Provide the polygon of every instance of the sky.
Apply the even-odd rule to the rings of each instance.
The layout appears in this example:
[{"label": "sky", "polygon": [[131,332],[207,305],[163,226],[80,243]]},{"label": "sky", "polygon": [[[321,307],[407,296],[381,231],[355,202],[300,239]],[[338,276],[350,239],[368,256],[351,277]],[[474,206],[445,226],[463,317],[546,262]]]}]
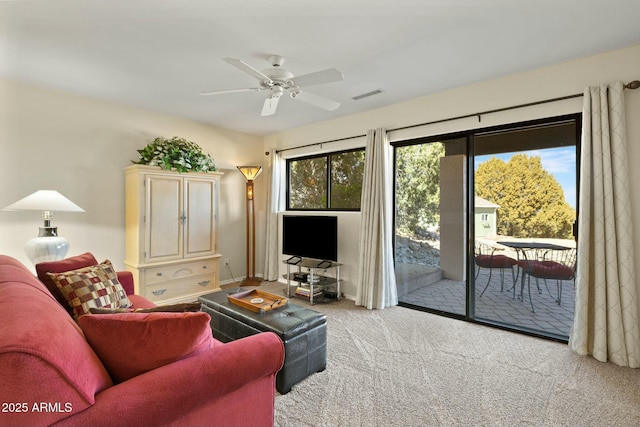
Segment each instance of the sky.
[{"label": "sky", "polygon": [[575,147],[563,147],[541,150],[535,150],[512,153],[495,154],[484,156],[477,156],[475,159],[475,169],[481,163],[492,157],[496,157],[506,162],[515,154],[519,154],[523,153],[529,156],[540,156],[543,168],[553,175],[563,189],[567,203],[575,209],[576,205],[577,190],[576,185],[576,165],[577,161],[576,156],[576,148]]}]

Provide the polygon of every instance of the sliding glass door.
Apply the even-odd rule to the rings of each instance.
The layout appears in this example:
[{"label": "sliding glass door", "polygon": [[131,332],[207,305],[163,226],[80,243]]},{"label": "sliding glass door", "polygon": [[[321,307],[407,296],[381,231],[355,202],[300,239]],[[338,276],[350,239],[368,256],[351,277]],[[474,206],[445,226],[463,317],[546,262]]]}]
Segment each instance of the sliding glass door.
[{"label": "sliding glass door", "polygon": [[489,129],[471,131],[461,134],[394,143],[395,157],[395,263],[399,300],[402,305],[562,340],[567,340],[573,317],[575,264],[576,250],[574,227],[577,215],[577,145],[580,116],[574,115]]},{"label": "sliding glass door", "polygon": [[475,202],[474,229],[474,244],[476,259],[485,260],[485,264],[475,262],[475,318],[535,333],[563,339],[568,338],[573,318],[576,243],[574,233],[577,204],[577,135],[579,127],[576,119],[572,118],[480,133],[473,138],[474,165],[473,175]]},{"label": "sliding glass door", "polygon": [[444,138],[443,139],[410,141],[395,147],[395,258],[396,278],[399,300],[403,304],[420,308],[426,308],[449,314],[464,315],[466,311],[466,231],[467,213],[466,180],[467,138]]}]

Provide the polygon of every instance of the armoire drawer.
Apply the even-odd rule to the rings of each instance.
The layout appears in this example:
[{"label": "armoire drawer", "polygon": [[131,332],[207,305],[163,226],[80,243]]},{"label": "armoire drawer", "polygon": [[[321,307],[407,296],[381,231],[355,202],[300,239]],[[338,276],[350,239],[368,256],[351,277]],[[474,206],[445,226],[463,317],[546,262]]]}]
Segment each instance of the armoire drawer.
[{"label": "armoire drawer", "polygon": [[210,259],[203,261],[187,262],[178,264],[166,265],[147,268],[144,273],[144,281],[146,285],[149,285],[175,279],[191,277],[206,274],[214,274],[216,269],[216,261]]},{"label": "armoire drawer", "polygon": [[164,282],[159,284],[149,285],[144,287],[143,296],[151,301],[155,302],[182,297],[186,295],[196,294],[206,292],[212,292],[218,289],[215,277],[212,273],[211,275],[204,275],[196,277],[183,278]]}]

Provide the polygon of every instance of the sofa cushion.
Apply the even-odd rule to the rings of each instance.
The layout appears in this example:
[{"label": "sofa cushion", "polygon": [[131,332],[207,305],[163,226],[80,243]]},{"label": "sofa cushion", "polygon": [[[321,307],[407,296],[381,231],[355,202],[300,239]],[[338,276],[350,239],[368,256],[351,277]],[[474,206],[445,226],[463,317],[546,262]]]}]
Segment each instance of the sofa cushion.
[{"label": "sofa cushion", "polygon": [[85,335],[88,342],[106,367],[114,382],[121,382],[188,356],[213,348],[214,342],[210,326],[210,316],[203,312],[188,312],[182,313],[168,312],[148,313],[93,314],[80,317],[78,322]]},{"label": "sofa cushion", "polygon": [[[0,402],[29,402],[29,410],[35,402],[61,402],[70,404],[75,412],[81,412],[95,403],[95,396],[113,385],[108,372],[86,340],[80,328],[34,275],[22,265],[0,254],[0,310],[2,314],[0,324],[0,366],[3,373],[0,377]],[[63,418],[69,417],[69,413],[31,412],[27,414],[1,414],[0,419],[6,421],[1,425],[51,425]]]},{"label": "sofa cushion", "polygon": [[127,295],[132,304],[132,308],[151,308],[156,306],[156,304],[144,297],[140,295],[134,294],[129,294]]},{"label": "sofa cushion", "polygon": [[201,302],[193,302],[191,303],[182,303],[167,305],[144,308],[90,308],[90,314],[106,314],[129,313],[139,313],[162,312],[197,312],[201,311]]},{"label": "sofa cushion", "polygon": [[76,318],[89,313],[90,307],[104,307],[108,308],[131,307],[131,302],[117,279],[117,275],[110,262],[107,260],[100,264],[60,273],[46,273],[56,285],[67,302],[72,309],[72,313]]}]

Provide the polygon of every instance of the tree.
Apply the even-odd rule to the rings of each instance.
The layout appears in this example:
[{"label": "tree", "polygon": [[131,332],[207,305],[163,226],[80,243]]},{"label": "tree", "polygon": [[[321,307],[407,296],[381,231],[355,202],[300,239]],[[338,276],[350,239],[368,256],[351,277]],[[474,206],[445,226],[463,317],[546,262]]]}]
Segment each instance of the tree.
[{"label": "tree", "polygon": [[358,150],[334,154],[330,155],[331,169],[331,183],[330,206],[335,209],[349,209],[360,208],[365,159],[365,150]]},{"label": "tree", "polygon": [[440,220],[439,208],[440,190],[440,158],[444,156],[444,144],[437,142],[425,144],[419,144],[396,148],[396,228],[399,235],[412,236],[417,229],[439,224]]},{"label": "tree", "polygon": [[[301,209],[358,209],[360,205],[365,159],[365,149],[359,149],[294,160],[289,161],[289,199],[291,208]],[[330,180],[329,187],[327,187],[327,177],[330,173]],[[330,203],[327,207],[328,197]]]},{"label": "tree", "polygon": [[327,198],[327,161],[326,157],[317,157],[291,161],[289,164],[289,189],[290,193],[289,200],[291,208],[306,209],[325,209]]},{"label": "tree", "polygon": [[480,164],[475,173],[475,190],[477,195],[498,205],[497,234],[520,237],[572,238],[573,223],[576,217],[575,210],[566,202],[562,188],[553,175],[544,169],[539,156],[529,156],[523,153],[514,155],[506,164],[503,160],[493,157]]}]

